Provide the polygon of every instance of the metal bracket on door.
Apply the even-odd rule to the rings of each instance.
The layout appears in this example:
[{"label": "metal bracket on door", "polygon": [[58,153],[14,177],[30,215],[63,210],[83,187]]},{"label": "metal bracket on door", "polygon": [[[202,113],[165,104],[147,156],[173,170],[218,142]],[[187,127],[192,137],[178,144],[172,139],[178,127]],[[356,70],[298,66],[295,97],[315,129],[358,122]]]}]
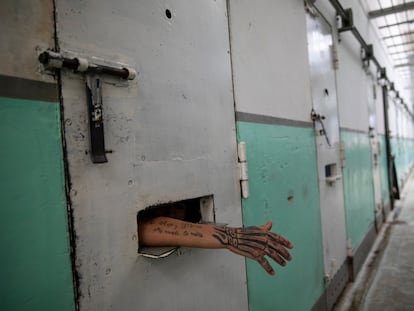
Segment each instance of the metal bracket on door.
[{"label": "metal bracket on door", "polygon": [[91,63],[87,59],[78,57],[67,57],[52,51],[45,51],[39,55],[39,61],[44,65],[46,69],[57,69],[66,68],[74,70],[77,73],[85,73],[86,92],[90,133],[91,159],[93,163],[103,163],[107,162],[104,137],[103,109],[102,92],[102,81],[99,75],[105,74],[128,80],[133,80],[136,76],[136,72],[134,69],[120,66],[113,66]]}]

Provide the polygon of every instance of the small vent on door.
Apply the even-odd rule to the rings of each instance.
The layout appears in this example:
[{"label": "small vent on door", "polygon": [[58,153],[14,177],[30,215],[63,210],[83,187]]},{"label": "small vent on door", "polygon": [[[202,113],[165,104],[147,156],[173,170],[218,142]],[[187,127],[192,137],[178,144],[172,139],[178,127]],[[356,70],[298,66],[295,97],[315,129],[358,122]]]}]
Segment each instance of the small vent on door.
[{"label": "small vent on door", "polygon": [[325,177],[331,177],[335,175],[336,175],[336,165],[335,163],[333,164],[329,164],[325,166]]}]

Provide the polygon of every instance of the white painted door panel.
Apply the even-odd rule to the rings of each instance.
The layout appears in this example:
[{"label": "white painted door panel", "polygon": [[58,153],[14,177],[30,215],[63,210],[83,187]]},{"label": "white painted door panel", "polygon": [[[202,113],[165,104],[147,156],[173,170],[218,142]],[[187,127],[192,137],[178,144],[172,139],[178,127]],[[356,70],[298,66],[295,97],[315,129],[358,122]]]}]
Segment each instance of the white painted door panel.
[{"label": "white painted door panel", "polygon": [[333,40],[330,26],[319,14],[313,15],[307,14],[307,26],[309,61],[310,67],[313,108],[316,114],[321,115],[320,119],[315,121],[315,136],[317,148],[318,168],[322,230],[325,272],[327,279],[332,278],[346,259],[346,236],[341,163],[340,162],[340,143],[338,119],[335,75],[332,52]]},{"label": "white painted door panel", "polygon": [[378,137],[378,133],[377,116],[376,107],[377,97],[381,96],[379,90],[379,86],[376,84],[375,77],[371,75],[367,75],[368,83],[368,101],[369,123],[369,130],[373,168],[373,183],[374,189],[375,211],[376,215],[379,215],[382,211],[382,198],[381,191],[380,168],[380,156],[382,151],[380,143]]},{"label": "white painted door panel", "polygon": [[103,110],[106,149],[111,150],[106,164],[92,164],[89,154],[89,134],[84,77],[62,69],[62,87],[68,167],[70,178],[70,196],[76,242],[76,270],[78,277],[80,310],[247,310],[247,297],[244,258],[224,251],[185,249],[164,259],[150,260],[138,255],[136,212],[151,205],[210,195],[214,196],[216,222],[241,225],[240,194],[236,163],[237,158],[226,1],[169,1],[105,0],[101,1],[57,0],[57,35],[61,51],[112,63],[120,62],[136,68],[139,73],[136,80],[125,82],[103,75]]}]

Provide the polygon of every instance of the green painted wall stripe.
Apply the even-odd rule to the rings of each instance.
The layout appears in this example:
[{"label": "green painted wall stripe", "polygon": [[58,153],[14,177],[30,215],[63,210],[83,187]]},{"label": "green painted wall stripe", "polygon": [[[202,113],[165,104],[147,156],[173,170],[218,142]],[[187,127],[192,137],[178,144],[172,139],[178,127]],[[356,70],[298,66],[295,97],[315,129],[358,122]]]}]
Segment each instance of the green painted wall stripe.
[{"label": "green painted wall stripe", "polygon": [[0,246],[2,250],[0,254],[0,310],[26,311],[47,310],[71,311],[75,309],[69,245],[62,150],[60,128],[60,115],[58,103],[0,98]]},{"label": "green painted wall stripe", "polygon": [[346,217],[347,237],[351,242],[352,248],[355,249],[361,242],[368,231],[370,226],[374,222],[375,210],[375,206],[373,182],[372,157],[369,136],[367,133],[363,134],[354,132],[341,131],[341,139],[345,145],[345,153],[346,165],[343,170],[344,192],[344,196]]},{"label": "green painted wall stripe", "polygon": [[273,220],[273,230],[285,236],[293,242],[295,247],[291,252],[293,259],[286,267],[282,268],[272,263],[276,271],[276,276],[271,277],[255,262],[247,259],[247,269],[249,304],[249,311],[262,310],[310,310],[323,292],[323,257],[320,216],[315,143],[313,129],[244,122],[237,122],[238,140],[246,142],[249,171],[249,179],[250,197],[242,201],[243,219],[244,226],[263,224],[269,219]]},{"label": "green painted wall stripe", "polygon": [[275,117],[271,116],[256,114],[241,112],[237,111],[236,114],[236,121],[255,123],[263,124],[280,125],[296,127],[310,128],[314,127],[312,122],[308,122],[288,119],[280,118]]},{"label": "green painted wall stripe", "polygon": [[400,189],[401,190],[403,180],[407,177],[407,175],[410,171],[413,165],[414,153],[414,139],[410,138],[396,137],[391,137],[391,151],[393,156],[395,156],[395,165],[396,165],[398,181]]},{"label": "green painted wall stripe", "polygon": [[59,97],[58,92],[57,84],[53,83],[47,83],[42,81],[38,81],[8,76],[0,75],[0,97],[4,97],[42,101],[53,102],[57,102]]},{"label": "green painted wall stripe", "polygon": [[364,134],[368,134],[368,131],[361,130],[357,129],[354,129],[342,127],[339,129],[342,131],[351,132]]}]

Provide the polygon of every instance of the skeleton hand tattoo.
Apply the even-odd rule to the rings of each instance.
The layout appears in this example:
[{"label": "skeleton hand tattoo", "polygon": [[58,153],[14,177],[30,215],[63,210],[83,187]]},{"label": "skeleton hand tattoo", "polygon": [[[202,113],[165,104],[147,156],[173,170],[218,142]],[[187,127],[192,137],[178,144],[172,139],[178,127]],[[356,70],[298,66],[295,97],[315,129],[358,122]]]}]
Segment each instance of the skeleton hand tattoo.
[{"label": "skeleton hand tattoo", "polygon": [[257,261],[270,275],[274,275],[275,273],[265,256],[265,254],[282,266],[286,266],[286,260],[291,261],[291,256],[286,248],[292,249],[293,247],[292,243],[280,235],[270,232],[273,223],[270,221],[263,226],[257,227],[236,228],[224,227],[215,227],[213,237],[219,241],[223,245],[231,251],[235,253],[252,259]]}]

